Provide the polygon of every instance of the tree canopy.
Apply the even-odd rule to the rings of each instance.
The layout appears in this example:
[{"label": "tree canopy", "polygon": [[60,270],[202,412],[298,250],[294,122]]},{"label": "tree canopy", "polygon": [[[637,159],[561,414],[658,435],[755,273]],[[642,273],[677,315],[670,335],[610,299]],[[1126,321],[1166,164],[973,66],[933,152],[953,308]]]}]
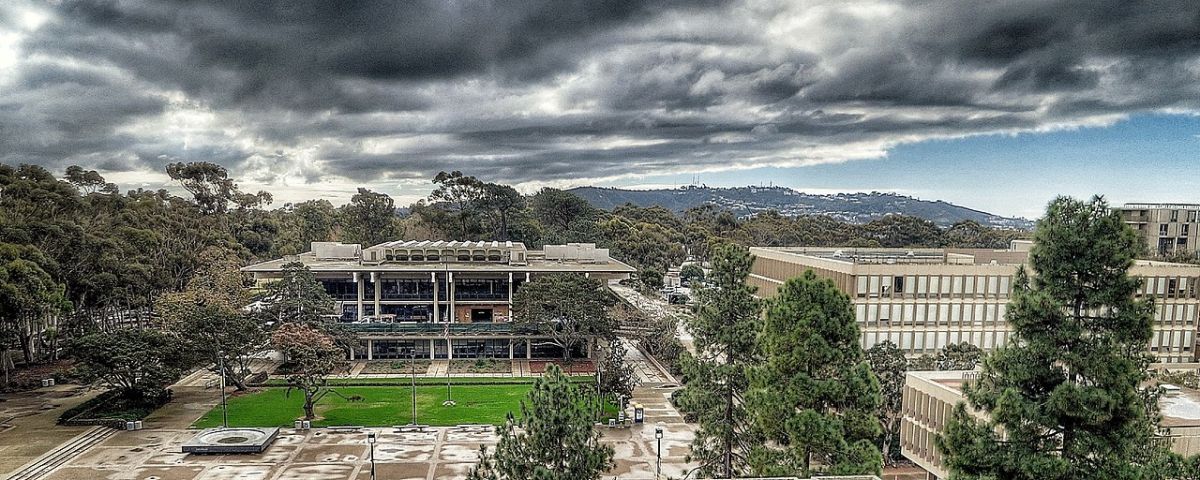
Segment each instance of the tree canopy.
[{"label": "tree canopy", "polygon": [[489,452],[486,447],[481,447],[480,461],[466,477],[470,480],[598,480],[613,464],[614,451],[611,446],[600,443],[601,432],[593,428],[594,399],[574,385],[557,366],[551,365],[543,376],[536,380],[526,402],[522,400],[519,420],[510,412],[504,425],[497,428],[499,439],[493,452]]},{"label": "tree canopy", "polygon": [[1151,393],[1140,388],[1147,379],[1148,356],[1144,349],[1151,337],[1152,303],[1134,297],[1140,281],[1127,275],[1142,241],[1100,197],[1085,202],[1065,197],[1054,200],[1037,224],[1029,265],[1033,272],[1019,271],[1007,317],[1014,331],[1009,343],[986,357],[979,380],[963,387],[971,408],[987,413],[987,421],[978,421],[962,404],[955,410],[937,444],[956,479],[1160,479],[1168,456],[1162,443],[1154,440],[1158,407]]}]

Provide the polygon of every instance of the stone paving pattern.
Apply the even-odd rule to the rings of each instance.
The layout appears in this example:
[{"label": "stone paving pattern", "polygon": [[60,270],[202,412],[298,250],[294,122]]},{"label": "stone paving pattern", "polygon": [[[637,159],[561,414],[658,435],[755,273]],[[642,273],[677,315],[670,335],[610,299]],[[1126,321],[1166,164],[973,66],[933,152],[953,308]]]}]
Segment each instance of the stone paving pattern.
[{"label": "stone paving pattern", "polygon": [[[325,429],[301,430],[283,429],[275,443],[260,455],[205,455],[180,453],[180,446],[198,432],[166,422],[147,421],[151,423],[146,430],[122,432],[87,451],[46,478],[56,480],[85,479],[134,480],[272,480],[295,479],[333,480],[369,478],[370,458],[365,432],[373,431],[378,434],[375,450],[377,478],[426,480],[463,478],[476,461],[479,445],[495,446],[494,428],[487,426],[463,426],[410,431],[391,429],[366,429],[356,432],[336,432]],[[657,446],[654,437],[654,422],[662,422],[666,433],[663,442],[663,473],[678,477],[686,472],[685,457],[693,430],[666,401],[671,389],[640,388],[634,399],[645,405],[648,423],[625,428],[603,428],[603,442],[613,446],[617,458],[616,466],[605,478],[654,479],[654,458]],[[165,420],[185,411],[200,412],[203,408],[183,408],[176,412],[161,412],[155,415]],[[185,404],[197,399],[182,394],[176,403]]]}]

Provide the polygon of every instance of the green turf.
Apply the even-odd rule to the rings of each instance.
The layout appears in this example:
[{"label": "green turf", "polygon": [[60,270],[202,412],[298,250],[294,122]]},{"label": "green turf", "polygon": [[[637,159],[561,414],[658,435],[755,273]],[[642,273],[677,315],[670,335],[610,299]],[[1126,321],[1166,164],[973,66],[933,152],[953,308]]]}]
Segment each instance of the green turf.
[{"label": "green turf", "polygon": [[[397,386],[408,387],[413,380],[409,377],[384,377],[380,378],[366,377],[356,378],[336,378],[327,380],[330,386]],[[533,383],[537,377],[452,377],[453,385],[528,385]],[[446,382],[446,377],[432,377],[425,376],[414,379],[417,385],[444,386]],[[595,382],[595,376],[570,376],[571,382],[579,384],[591,384]],[[282,387],[288,385],[285,378],[271,378],[265,382],[265,386],[272,387]]]},{"label": "green turf", "polygon": [[[424,425],[443,426],[470,424],[502,424],[508,412],[519,414],[519,405],[532,387],[528,384],[511,385],[454,385],[451,390],[456,406],[442,406],[447,394],[445,386],[417,386],[417,422]],[[317,404],[315,426],[355,425],[360,426],[388,426],[408,424],[412,419],[411,389],[402,387],[364,386],[360,387],[334,387],[341,396],[330,392]],[[303,415],[303,396],[297,391],[286,394],[287,389],[275,387],[230,397],[228,401],[229,425],[255,427],[290,426]],[[215,427],[221,425],[221,410],[218,406],[196,421],[193,426],[199,428]],[[606,416],[615,415],[615,406],[605,405]],[[362,396],[363,402],[351,402],[342,397]]]}]

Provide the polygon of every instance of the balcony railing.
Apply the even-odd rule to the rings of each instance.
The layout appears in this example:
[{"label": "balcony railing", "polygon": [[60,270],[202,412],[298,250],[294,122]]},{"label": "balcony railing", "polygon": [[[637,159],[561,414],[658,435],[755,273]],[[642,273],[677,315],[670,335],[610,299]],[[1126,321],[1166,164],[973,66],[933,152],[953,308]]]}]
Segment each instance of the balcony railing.
[{"label": "balcony railing", "polygon": [[507,323],[426,323],[349,323],[344,325],[347,329],[357,333],[393,334],[404,335],[447,335],[454,336],[478,334],[491,334],[524,335],[535,334],[539,331],[531,325]]}]

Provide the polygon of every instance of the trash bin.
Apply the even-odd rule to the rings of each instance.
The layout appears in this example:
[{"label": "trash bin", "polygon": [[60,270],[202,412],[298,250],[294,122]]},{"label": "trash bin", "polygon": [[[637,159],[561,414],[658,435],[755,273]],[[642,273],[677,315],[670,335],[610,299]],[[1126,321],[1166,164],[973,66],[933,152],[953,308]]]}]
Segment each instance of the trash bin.
[{"label": "trash bin", "polygon": [[644,407],[640,404],[634,404],[634,423],[644,423]]},{"label": "trash bin", "polygon": [[303,424],[304,422],[300,420],[295,420],[294,423],[294,428],[298,430],[299,430],[304,428]]},{"label": "trash bin", "polygon": [[130,431],[135,430],[136,424],[136,422],[132,421],[126,421],[125,424],[125,430]]}]

